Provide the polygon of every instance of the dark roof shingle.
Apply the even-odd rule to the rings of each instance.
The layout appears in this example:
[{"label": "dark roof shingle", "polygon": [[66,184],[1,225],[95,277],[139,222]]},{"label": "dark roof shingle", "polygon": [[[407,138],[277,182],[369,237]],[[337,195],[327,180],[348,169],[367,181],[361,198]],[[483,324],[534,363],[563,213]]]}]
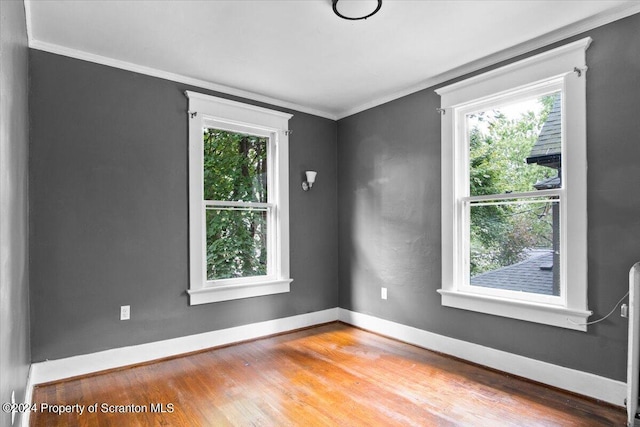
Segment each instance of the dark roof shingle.
[{"label": "dark roof shingle", "polygon": [[561,125],[562,121],[561,100],[561,93],[556,94],[552,108],[543,126],[536,142],[532,148],[530,155],[527,159],[527,163],[536,163],[547,158],[561,156],[562,136],[562,130]]},{"label": "dark roof shingle", "polygon": [[537,250],[532,253],[528,259],[519,263],[476,275],[470,279],[471,285],[540,294],[553,295],[553,270],[549,267],[553,265],[553,250]]}]

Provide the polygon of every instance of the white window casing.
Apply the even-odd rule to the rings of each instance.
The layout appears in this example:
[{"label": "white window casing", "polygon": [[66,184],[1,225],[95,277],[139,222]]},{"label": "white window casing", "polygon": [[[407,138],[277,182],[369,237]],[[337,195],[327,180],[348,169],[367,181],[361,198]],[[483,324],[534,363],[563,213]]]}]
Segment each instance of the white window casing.
[{"label": "white window casing", "polygon": [[[188,292],[190,305],[194,305],[274,294],[290,292],[289,235],[288,121],[293,115],[190,91],[185,91],[189,101],[188,119],[189,123],[189,249],[190,275]],[[206,265],[206,229],[205,206],[215,206],[218,202],[204,201],[203,178],[203,129],[212,127],[238,132],[244,132],[269,138],[268,152],[269,190],[267,203],[252,203],[251,206],[270,210],[267,243],[267,276],[262,276],[216,280],[207,280]],[[227,206],[236,206],[241,208],[249,204],[242,202],[223,202]]]},{"label": "white window casing", "polygon": [[[441,96],[442,226],[442,285],[440,290],[442,305],[457,308],[577,330],[586,331],[587,318],[593,313],[587,307],[587,195],[586,122],[586,50],[591,42],[589,37],[435,90]],[[536,196],[548,195],[557,196],[561,200],[560,221],[560,260],[561,292],[559,297],[547,298],[533,295],[529,298],[510,297],[509,292],[473,292],[465,285],[463,264],[466,256],[465,210],[461,207],[468,195],[468,179],[465,164],[468,159],[468,149],[460,128],[466,112],[483,104],[489,105],[496,100],[506,100],[527,94],[542,92],[550,88],[562,90],[563,137],[562,158],[562,188],[535,192]]]}]

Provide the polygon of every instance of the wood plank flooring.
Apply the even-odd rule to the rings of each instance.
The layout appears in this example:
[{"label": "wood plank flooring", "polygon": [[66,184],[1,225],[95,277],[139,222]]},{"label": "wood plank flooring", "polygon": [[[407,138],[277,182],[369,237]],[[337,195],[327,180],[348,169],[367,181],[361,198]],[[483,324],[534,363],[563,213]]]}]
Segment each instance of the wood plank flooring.
[{"label": "wood plank flooring", "polygon": [[[76,405],[71,413],[33,412],[30,426],[392,426],[625,426],[624,410],[505,375],[339,323],[331,323],[309,329],[90,376],[35,387],[33,401],[38,405]],[[83,414],[77,413],[83,405]]]}]

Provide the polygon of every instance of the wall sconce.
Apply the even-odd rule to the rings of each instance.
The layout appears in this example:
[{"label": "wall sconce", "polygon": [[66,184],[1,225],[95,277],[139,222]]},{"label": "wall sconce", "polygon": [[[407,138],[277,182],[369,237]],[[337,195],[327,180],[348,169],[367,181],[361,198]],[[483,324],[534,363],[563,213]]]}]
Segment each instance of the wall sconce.
[{"label": "wall sconce", "polygon": [[302,181],[302,188],[304,191],[308,191],[312,186],[315,181],[317,173],[316,171],[306,171],[305,173],[306,177],[306,181]]}]

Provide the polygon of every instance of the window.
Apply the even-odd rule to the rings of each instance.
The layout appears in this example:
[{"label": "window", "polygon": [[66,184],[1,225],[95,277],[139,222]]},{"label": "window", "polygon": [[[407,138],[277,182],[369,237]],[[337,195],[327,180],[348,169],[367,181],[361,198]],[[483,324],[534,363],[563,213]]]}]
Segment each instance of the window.
[{"label": "window", "polygon": [[290,292],[289,266],[288,211],[288,136],[286,131],[291,115],[214,97],[186,91],[189,102],[189,178],[190,286],[190,305]]},{"label": "window", "polygon": [[591,312],[587,309],[586,128],[586,76],[585,53],[591,40],[587,38],[436,90],[441,97],[442,127],[442,289],[442,305],[584,331]]}]

